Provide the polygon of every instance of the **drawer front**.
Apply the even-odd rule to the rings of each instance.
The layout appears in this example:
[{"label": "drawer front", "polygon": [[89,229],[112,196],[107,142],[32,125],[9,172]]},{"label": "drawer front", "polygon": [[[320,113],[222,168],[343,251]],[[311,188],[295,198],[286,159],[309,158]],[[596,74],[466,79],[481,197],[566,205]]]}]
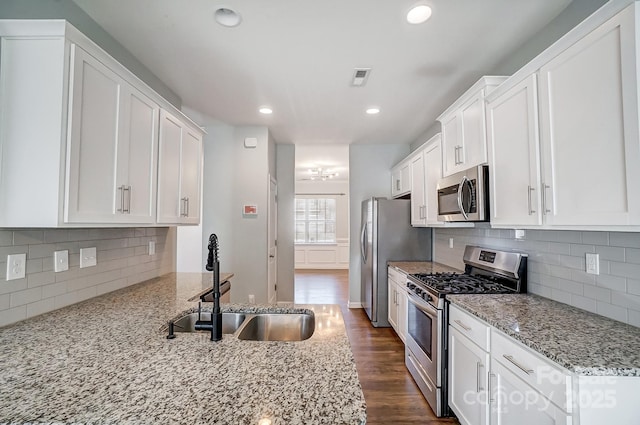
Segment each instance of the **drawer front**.
[{"label": "drawer front", "polygon": [[406,288],[406,282],[407,278],[405,274],[392,267],[388,267],[388,276],[393,280],[400,286],[403,288]]},{"label": "drawer front", "polygon": [[485,351],[489,351],[489,347],[490,327],[479,319],[464,311],[453,304],[450,304],[449,313],[449,324],[471,340]]},{"label": "drawer front", "polygon": [[557,406],[570,413],[572,404],[571,398],[572,388],[572,379],[570,373],[551,361],[543,357],[529,348],[493,328],[491,338],[491,356],[516,375],[553,402]]}]

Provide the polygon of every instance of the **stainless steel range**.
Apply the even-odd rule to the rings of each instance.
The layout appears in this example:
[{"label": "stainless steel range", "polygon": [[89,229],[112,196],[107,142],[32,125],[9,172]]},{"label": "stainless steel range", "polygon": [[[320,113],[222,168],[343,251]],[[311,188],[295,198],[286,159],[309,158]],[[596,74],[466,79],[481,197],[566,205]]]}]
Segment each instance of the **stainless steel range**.
[{"label": "stainless steel range", "polygon": [[447,294],[477,294],[522,293],[526,292],[527,254],[470,246],[466,246],[464,254],[465,272],[460,273],[408,274],[407,288],[409,293],[408,312],[408,331],[405,352],[405,363],[426,399],[438,417],[451,415],[447,403],[448,311]]}]

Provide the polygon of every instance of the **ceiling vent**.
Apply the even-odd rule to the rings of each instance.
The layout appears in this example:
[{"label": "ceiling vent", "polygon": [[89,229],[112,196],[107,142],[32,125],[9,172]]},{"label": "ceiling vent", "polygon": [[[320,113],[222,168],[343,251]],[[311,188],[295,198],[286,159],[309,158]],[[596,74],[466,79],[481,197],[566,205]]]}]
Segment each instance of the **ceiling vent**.
[{"label": "ceiling vent", "polygon": [[365,85],[369,76],[371,69],[372,68],[355,68],[352,80],[351,85],[355,87],[361,87]]}]

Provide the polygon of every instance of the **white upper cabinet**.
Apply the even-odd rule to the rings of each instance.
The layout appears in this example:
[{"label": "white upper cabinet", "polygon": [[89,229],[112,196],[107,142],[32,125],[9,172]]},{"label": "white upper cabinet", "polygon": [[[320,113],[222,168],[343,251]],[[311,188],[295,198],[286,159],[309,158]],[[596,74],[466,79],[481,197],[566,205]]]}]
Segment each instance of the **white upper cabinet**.
[{"label": "white upper cabinet", "polygon": [[392,198],[398,198],[407,195],[411,192],[411,165],[409,160],[405,160],[392,168],[392,188],[391,190]]},{"label": "white upper cabinet", "polygon": [[611,10],[618,5],[611,2],[545,52],[523,71],[517,73],[511,79],[487,98],[487,122],[490,153],[491,197],[491,224],[498,227],[529,226],[615,230],[621,230],[640,225],[640,155],[638,107],[636,22],[640,15],[635,2],[622,10]]},{"label": "white upper cabinet", "polygon": [[489,153],[490,193],[491,201],[490,205],[491,223],[495,225],[515,226],[524,225],[541,225],[540,195],[541,193],[537,95],[536,74],[530,76],[498,97],[487,102],[487,126]]},{"label": "white upper cabinet", "polygon": [[184,122],[163,109],[160,116],[160,145],[158,177],[158,222],[170,224],[198,224],[200,215],[200,186],[202,170],[202,134],[193,130]]},{"label": "white upper cabinet", "polygon": [[411,225],[419,227],[426,225],[426,207],[425,176],[425,165],[423,152],[421,151],[414,155],[410,161],[411,175],[411,184],[412,188],[411,197]]},{"label": "white upper cabinet", "polygon": [[483,77],[466,92],[438,118],[442,125],[443,167],[443,176],[448,176],[455,173],[487,162],[485,106],[485,96],[493,89],[503,82],[508,77]]},{"label": "white upper cabinet", "polygon": [[190,224],[199,222],[200,196],[200,176],[202,168],[202,131],[170,104],[71,25],[61,20],[0,20],[0,158],[0,227],[144,226],[157,224],[157,182],[160,108],[172,111],[186,130],[177,158],[181,163],[176,181],[185,181],[185,186],[176,191],[185,197],[182,220],[171,223]]},{"label": "white upper cabinet", "polygon": [[71,45],[71,55],[73,67],[70,88],[70,134],[68,148],[68,174],[66,191],[68,198],[65,204],[65,223],[153,223],[155,208],[155,176],[158,105],[153,102],[96,59],[77,46]]},{"label": "white upper cabinet", "polygon": [[564,51],[540,69],[541,143],[543,174],[543,210],[546,224],[567,226],[582,225],[640,225],[640,149],[638,113],[638,76],[635,29],[634,24],[637,17],[637,7],[634,3]]}]

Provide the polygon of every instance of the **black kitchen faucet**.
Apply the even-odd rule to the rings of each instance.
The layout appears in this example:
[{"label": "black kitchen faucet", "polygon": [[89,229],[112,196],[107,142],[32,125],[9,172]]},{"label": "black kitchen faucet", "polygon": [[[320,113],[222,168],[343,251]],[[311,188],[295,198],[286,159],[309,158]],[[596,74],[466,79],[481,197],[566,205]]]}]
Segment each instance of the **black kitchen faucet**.
[{"label": "black kitchen faucet", "polygon": [[222,339],[222,315],[220,307],[220,275],[219,271],[218,244],[218,239],[215,234],[211,234],[209,238],[208,249],[209,251],[206,266],[206,270],[213,271],[213,290],[212,294],[213,298],[213,307],[211,315],[211,321],[207,322],[198,320],[195,325],[196,330],[211,330],[211,341],[218,341]]}]

